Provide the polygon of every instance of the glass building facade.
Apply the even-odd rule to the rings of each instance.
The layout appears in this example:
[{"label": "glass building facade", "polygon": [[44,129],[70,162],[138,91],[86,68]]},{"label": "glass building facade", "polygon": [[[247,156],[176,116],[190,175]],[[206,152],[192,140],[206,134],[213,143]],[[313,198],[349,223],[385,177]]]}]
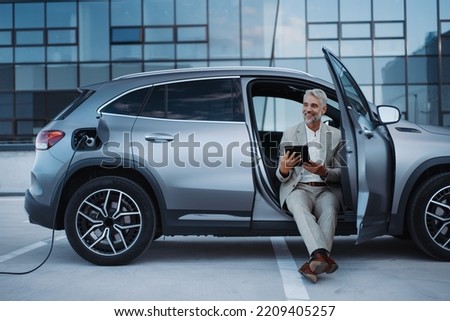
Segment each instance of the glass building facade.
[{"label": "glass building facade", "polygon": [[10,143],[31,143],[38,131],[76,96],[78,87],[109,80],[125,74],[153,70],[205,66],[253,65],[287,67],[302,70],[331,81],[321,50],[322,46],[328,47],[338,55],[353,74],[368,99],[378,104],[392,104],[400,108],[406,119],[424,124],[450,126],[450,0],[108,0],[80,0],[76,1],[0,1],[0,145]]}]

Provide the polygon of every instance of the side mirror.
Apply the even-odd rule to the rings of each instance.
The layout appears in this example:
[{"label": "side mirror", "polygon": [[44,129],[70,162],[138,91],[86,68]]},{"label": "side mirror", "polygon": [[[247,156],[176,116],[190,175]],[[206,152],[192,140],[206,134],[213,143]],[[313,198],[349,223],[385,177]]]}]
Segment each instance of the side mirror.
[{"label": "side mirror", "polygon": [[384,124],[392,124],[397,122],[400,121],[401,117],[401,113],[399,109],[397,107],[388,105],[379,105],[381,106],[377,106],[378,113],[380,121]]}]

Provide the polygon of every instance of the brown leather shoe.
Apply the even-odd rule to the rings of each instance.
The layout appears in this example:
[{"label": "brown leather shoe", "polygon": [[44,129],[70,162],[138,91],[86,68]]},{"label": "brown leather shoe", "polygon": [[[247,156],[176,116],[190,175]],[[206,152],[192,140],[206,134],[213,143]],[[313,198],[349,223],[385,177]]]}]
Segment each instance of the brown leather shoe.
[{"label": "brown leather shoe", "polygon": [[326,260],[328,264],[328,268],[325,272],[328,274],[330,274],[334,272],[338,269],[338,265],[337,264],[331,257],[327,256],[326,255],[325,260]]},{"label": "brown leather shoe", "polygon": [[327,272],[329,268],[329,264],[328,257],[319,253],[316,253],[311,260],[310,259],[309,265],[312,271],[317,275]]},{"label": "brown leather shoe", "polygon": [[298,271],[304,277],[313,283],[317,283],[318,281],[317,275],[312,271],[308,262],[305,262]]}]

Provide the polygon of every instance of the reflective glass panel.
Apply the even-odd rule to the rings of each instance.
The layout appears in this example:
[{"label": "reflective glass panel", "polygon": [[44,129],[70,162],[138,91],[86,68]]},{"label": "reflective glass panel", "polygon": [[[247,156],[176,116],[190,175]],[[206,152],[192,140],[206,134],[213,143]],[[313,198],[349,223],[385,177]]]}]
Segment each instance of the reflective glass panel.
[{"label": "reflective glass panel", "polygon": [[305,11],[305,0],[285,0],[279,2],[280,6],[275,40],[275,57],[279,58],[306,57],[306,34]]},{"label": "reflective glass panel", "polygon": [[12,20],[13,22],[12,15],[12,4],[0,4],[0,28],[3,28],[8,29],[12,28]]},{"label": "reflective glass panel", "polygon": [[310,57],[323,57],[322,47],[324,46],[336,53],[339,52],[339,42],[334,40],[311,40],[313,41],[308,41],[308,53]]},{"label": "reflective glass panel", "polygon": [[15,28],[43,28],[45,25],[44,16],[45,12],[43,3],[16,3],[15,6]]},{"label": "reflective glass panel", "polygon": [[445,72],[442,72],[442,81],[445,83],[450,84],[450,72],[448,72],[450,69],[450,56],[443,56],[442,59],[442,70]]},{"label": "reflective glass panel", "polygon": [[19,63],[26,62],[45,62],[45,47],[17,47],[15,51],[15,61]]},{"label": "reflective glass panel", "polygon": [[337,24],[309,24],[308,27],[309,35],[309,39],[337,39],[338,35],[338,33]]},{"label": "reflective glass panel", "polygon": [[34,31],[28,30],[26,31],[16,31],[16,44],[19,45],[43,45],[44,43],[44,35],[42,30]]},{"label": "reflective glass panel", "polygon": [[10,31],[0,31],[0,45],[11,45],[12,43],[12,32]]},{"label": "reflective glass panel", "polygon": [[373,80],[372,79],[372,58],[343,58],[342,61],[352,75],[356,82],[360,85],[368,84],[372,84]]},{"label": "reflective glass panel", "polygon": [[15,82],[16,80],[15,89],[18,90],[41,90],[45,89],[45,65],[15,65]]},{"label": "reflective glass panel", "polygon": [[76,46],[48,46],[47,49],[47,61],[50,62],[76,62],[77,60],[77,50]]},{"label": "reflective glass panel", "polygon": [[438,64],[438,57],[409,57],[408,62],[408,83],[418,83],[422,84],[429,83],[436,83],[438,80],[439,69]]},{"label": "reflective glass panel", "polygon": [[60,44],[76,44],[76,31],[73,29],[62,29],[60,30],[48,30],[48,32],[47,41],[49,45]]},{"label": "reflective glass panel", "polygon": [[374,60],[375,84],[400,84],[405,83],[405,77],[406,69],[405,58],[401,57],[391,57],[387,58],[375,58]]},{"label": "reflective glass panel", "polygon": [[157,42],[173,42],[174,40],[174,29],[172,28],[164,28],[158,27],[160,28],[146,28],[145,31],[145,41],[146,43]]},{"label": "reflective glass panel", "polygon": [[77,9],[76,2],[47,2],[47,27],[53,28],[54,27],[77,27]]},{"label": "reflective glass panel", "polygon": [[450,1],[446,0],[440,0],[439,6],[440,12],[440,19],[449,19],[450,21]]},{"label": "reflective glass panel", "polygon": [[16,122],[17,134],[20,135],[34,135],[35,133],[33,129],[33,126],[34,122],[30,120],[21,120],[23,121],[18,121]]},{"label": "reflective glass panel", "polygon": [[[450,86],[448,85],[444,85],[446,86],[442,86],[442,99],[441,99],[443,106],[443,110],[448,111],[450,111]],[[449,121],[450,121],[450,115],[448,115],[449,117]],[[448,126],[450,126],[450,122],[448,124]]]},{"label": "reflective glass panel", "polygon": [[375,86],[375,97],[374,102],[378,105],[382,104],[386,104],[395,106],[401,110],[403,115],[406,111],[406,87],[398,85],[386,85],[384,86]]},{"label": "reflective glass panel", "polygon": [[102,82],[110,80],[109,64],[80,64],[80,86],[83,86]]},{"label": "reflective glass panel", "polygon": [[111,50],[112,60],[141,60],[142,58],[142,46],[140,45],[113,45],[112,47],[111,45]]},{"label": "reflective glass panel", "polygon": [[323,57],[319,58],[312,58],[308,59],[307,64],[307,72],[319,78],[332,82],[331,76],[327,65]]},{"label": "reflective glass panel", "polygon": [[340,0],[340,17],[341,21],[371,21],[371,0]]},{"label": "reflective glass panel", "polygon": [[408,86],[408,113],[409,119],[416,122],[420,124],[437,124],[438,110],[438,87],[430,85],[431,86]]},{"label": "reflective glass panel", "polygon": [[270,58],[272,50],[272,45],[275,28],[274,28],[276,8],[276,1],[242,0],[241,4],[242,8],[242,54],[243,58]]},{"label": "reflective glass panel", "polygon": [[323,0],[319,1],[315,0],[307,0],[307,18],[308,22],[331,22],[338,21],[338,1],[334,0]]},{"label": "reflective glass panel", "polygon": [[407,42],[407,50],[408,54],[416,54],[420,55],[425,54],[437,54],[438,43],[436,38],[437,28],[437,22],[436,1],[415,1],[413,5],[407,5],[407,33],[408,37]]},{"label": "reflective glass panel", "polygon": [[[373,19],[376,21],[403,20],[404,20],[404,0],[377,0],[373,2]],[[424,2],[428,4],[428,1]]]},{"label": "reflective glass panel", "polygon": [[239,14],[239,0],[232,0],[228,1],[218,0],[210,0],[209,3],[209,49],[211,58],[235,58],[239,57],[240,51],[240,34],[239,25],[240,21]]},{"label": "reflective glass panel", "polygon": [[443,37],[441,37],[441,45],[442,55],[450,55],[450,33],[449,36]]},{"label": "reflective glass panel", "polygon": [[111,0],[111,26],[130,26],[141,25],[141,0]]},{"label": "reflective glass panel", "polygon": [[153,45],[145,45],[144,48],[144,59],[147,60],[171,60],[175,59],[175,48],[174,44],[155,44]]},{"label": "reflective glass panel", "polygon": [[404,24],[400,22],[396,23],[375,23],[375,38],[387,38],[385,37],[394,38],[399,38],[397,37],[403,38],[404,36]]},{"label": "reflective glass panel", "polygon": [[14,68],[12,64],[3,64],[1,65],[0,66],[0,90],[13,90],[14,86]]},{"label": "reflective glass panel", "polygon": [[16,95],[16,104],[15,113],[17,118],[29,118],[33,116],[33,94],[31,93],[19,93],[17,94]]},{"label": "reflective glass panel", "polygon": [[11,48],[1,48],[0,46],[0,63],[12,63],[13,61],[13,49]]},{"label": "reflective glass panel", "polygon": [[13,107],[13,95],[9,93],[0,93],[0,118],[11,118],[14,116]]},{"label": "reflective glass panel", "polygon": [[356,56],[371,56],[372,54],[372,42],[369,40],[344,40],[342,41],[341,42],[341,52],[342,56],[349,56],[347,57]]},{"label": "reflective glass panel", "polygon": [[377,39],[379,40],[374,40],[374,55],[377,56],[387,56],[400,55],[404,55],[404,40],[402,39]]},{"label": "reflective glass panel", "polygon": [[112,28],[112,37],[111,42],[114,43],[140,43],[141,41],[141,28]]},{"label": "reflective glass panel", "polygon": [[206,0],[176,0],[176,24],[206,24],[207,22]]},{"label": "reflective glass panel", "polygon": [[144,25],[174,25],[174,19],[175,15],[174,10],[174,1],[172,0],[169,1],[165,0],[143,0],[144,10],[143,14],[144,18]]},{"label": "reflective glass panel", "polygon": [[206,40],[206,27],[178,27],[177,30],[177,41],[180,42],[188,42],[192,41],[199,42],[205,42]]},{"label": "reflective glass panel", "polygon": [[176,46],[177,54],[177,59],[183,59],[181,60],[190,59],[206,59],[207,57],[207,48],[206,44],[197,43],[189,44],[185,43],[187,44],[179,44]]},{"label": "reflective glass panel", "polygon": [[100,61],[109,60],[110,43],[109,34],[109,25],[108,2],[79,2],[79,36],[80,58],[81,61]]},{"label": "reflective glass panel", "polygon": [[441,34],[444,36],[450,37],[450,22],[442,22],[441,25]]},{"label": "reflective glass panel", "polygon": [[8,136],[13,135],[13,122],[11,121],[0,121],[0,136]]},{"label": "reflective glass panel", "polygon": [[341,26],[342,34],[342,38],[348,38],[346,39],[353,38],[365,38],[370,39],[371,37],[371,27],[370,23],[343,23]]},{"label": "reflective glass panel", "polygon": [[77,66],[74,64],[55,65],[51,64],[53,65],[48,65],[47,70],[47,82],[49,90],[64,89],[76,89],[78,85],[77,72]]}]

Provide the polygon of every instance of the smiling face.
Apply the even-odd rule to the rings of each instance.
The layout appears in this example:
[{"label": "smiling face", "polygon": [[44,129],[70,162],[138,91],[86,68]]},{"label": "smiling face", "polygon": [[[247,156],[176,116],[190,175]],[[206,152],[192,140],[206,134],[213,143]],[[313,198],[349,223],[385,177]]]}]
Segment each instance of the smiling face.
[{"label": "smiling face", "polygon": [[327,105],[323,104],[322,100],[318,97],[311,93],[306,93],[304,97],[303,104],[303,108],[302,113],[303,111],[304,120],[308,127],[312,129],[318,129],[320,126],[321,117],[325,113],[327,109]]}]

